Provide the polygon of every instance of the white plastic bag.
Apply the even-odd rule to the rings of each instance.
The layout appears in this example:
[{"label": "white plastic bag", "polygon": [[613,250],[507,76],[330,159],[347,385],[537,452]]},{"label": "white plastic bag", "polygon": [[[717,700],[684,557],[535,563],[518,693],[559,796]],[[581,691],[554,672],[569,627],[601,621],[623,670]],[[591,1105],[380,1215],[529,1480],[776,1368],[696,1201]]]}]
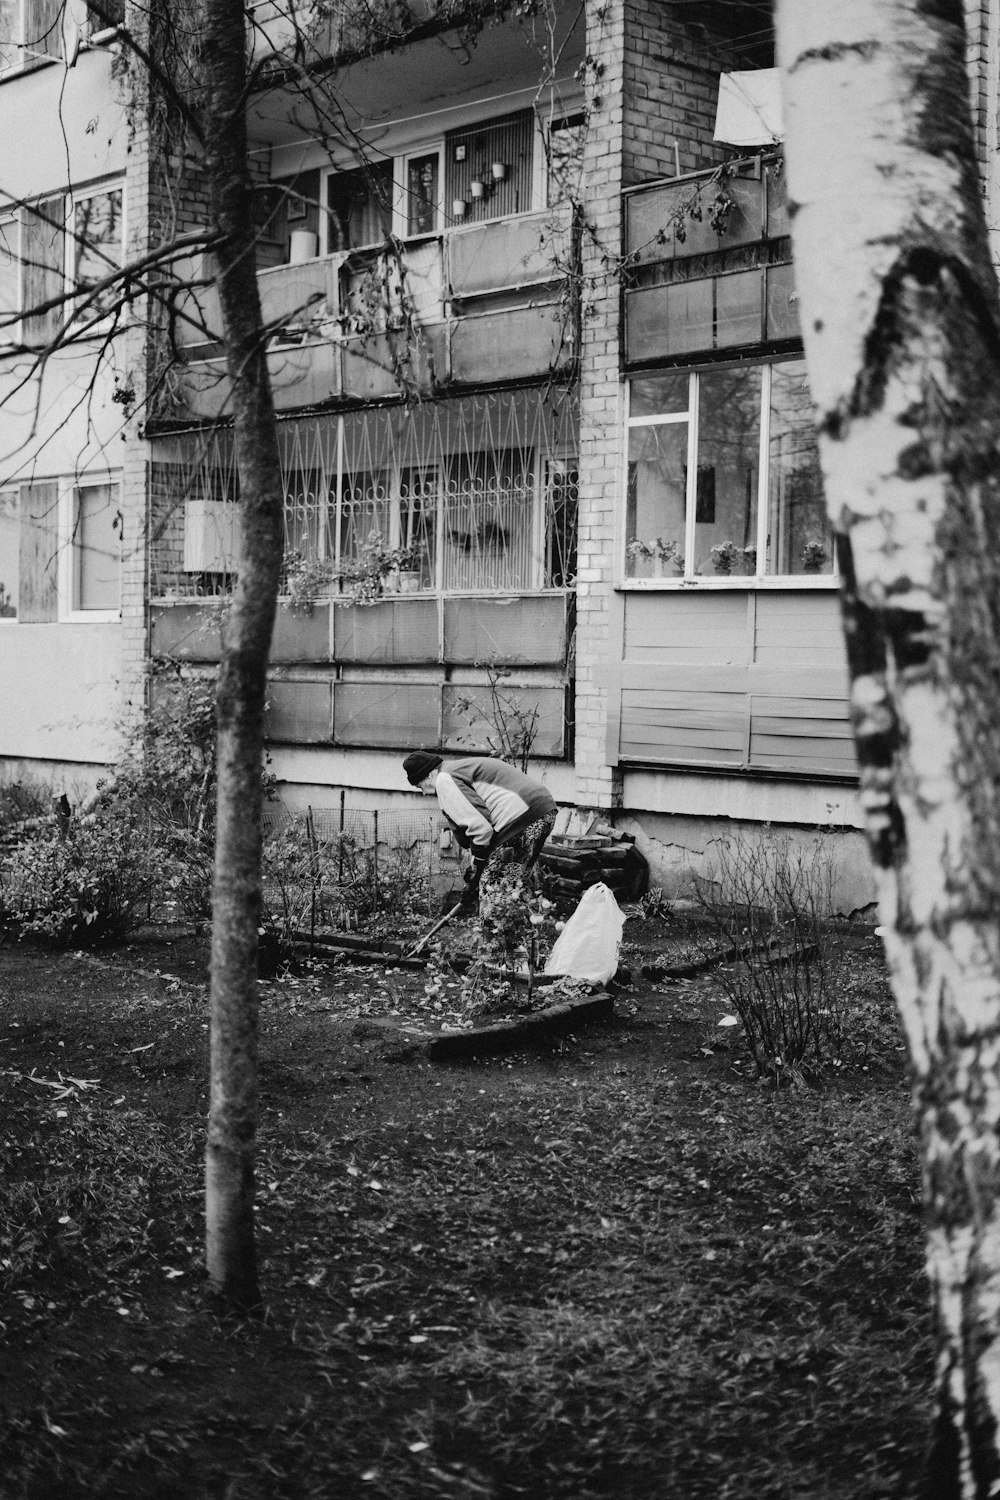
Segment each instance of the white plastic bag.
[{"label": "white plastic bag", "polygon": [[543,969],[546,974],[567,976],[594,984],[607,983],[618,969],[620,942],[625,919],[611,890],[604,883],[597,883],[587,890],[555,943]]}]

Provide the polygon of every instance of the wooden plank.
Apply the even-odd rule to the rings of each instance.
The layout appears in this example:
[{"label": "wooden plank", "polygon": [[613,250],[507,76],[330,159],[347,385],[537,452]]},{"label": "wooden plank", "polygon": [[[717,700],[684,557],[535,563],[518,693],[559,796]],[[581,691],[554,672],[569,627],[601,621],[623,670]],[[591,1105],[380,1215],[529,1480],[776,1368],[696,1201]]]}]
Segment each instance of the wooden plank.
[{"label": "wooden plank", "polygon": [[751,739],[751,764],[792,762],[803,763],[807,768],[815,765],[836,763],[846,768],[853,768],[856,763],[853,741],[838,741],[817,737],[809,738],[804,736],[792,742],[782,736],[760,735],[753,731]]},{"label": "wooden plank", "polygon": [[709,692],[675,691],[664,688],[646,688],[633,687],[622,691],[622,705],[628,704],[632,709],[657,710],[702,710],[708,702],[715,704],[721,709],[743,705],[747,696],[744,691]]},{"label": "wooden plank", "polygon": [[729,711],[714,710],[707,706],[701,710],[694,709],[645,711],[640,707],[629,707],[627,714],[623,703],[623,717],[630,726],[646,725],[652,727],[661,727],[665,732],[674,727],[694,730],[706,729],[742,732],[747,716],[745,703]]},{"label": "wooden plank", "polygon": [[635,724],[629,720],[623,725],[623,737],[637,744],[672,746],[678,745],[697,746],[712,750],[725,749],[742,752],[744,741],[744,731],[742,722],[732,727],[720,726],[709,726],[704,729],[694,728],[689,729],[682,726],[660,726]]},{"label": "wooden plank", "polygon": [[714,750],[710,756],[702,746],[690,747],[679,745],[663,746],[659,754],[651,754],[649,745],[622,738],[621,759],[653,765],[667,765],[678,763],[743,767],[746,763],[741,750]]},{"label": "wooden plank", "polygon": [[816,717],[799,720],[789,717],[768,715],[760,716],[753,712],[752,722],[755,735],[803,737],[823,737],[836,740],[852,739],[852,731],[850,723],[845,720],[832,720],[822,721]]},{"label": "wooden plank", "polygon": [[[835,697],[817,697],[807,698],[799,697],[795,699],[794,710],[796,717],[818,718],[834,720],[841,719],[848,720],[849,712],[846,700]],[[753,696],[753,709],[755,717],[759,715],[776,715],[780,716],[788,714],[790,699],[784,696],[755,694]]]}]

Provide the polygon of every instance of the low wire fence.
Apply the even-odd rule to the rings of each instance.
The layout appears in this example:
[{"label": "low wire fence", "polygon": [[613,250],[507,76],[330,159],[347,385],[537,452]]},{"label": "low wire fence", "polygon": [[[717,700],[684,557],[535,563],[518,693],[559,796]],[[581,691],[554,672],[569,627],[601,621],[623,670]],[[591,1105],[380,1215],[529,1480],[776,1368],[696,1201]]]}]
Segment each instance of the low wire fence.
[{"label": "low wire fence", "polygon": [[439,843],[440,819],[436,814],[404,809],[349,808],[344,801],[338,806],[292,811],[283,807],[264,811],[264,889],[265,923],[280,938],[312,936],[325,930],[348,930],[378,921],[430,915],[434,908],[434,891],[443,879]]}]

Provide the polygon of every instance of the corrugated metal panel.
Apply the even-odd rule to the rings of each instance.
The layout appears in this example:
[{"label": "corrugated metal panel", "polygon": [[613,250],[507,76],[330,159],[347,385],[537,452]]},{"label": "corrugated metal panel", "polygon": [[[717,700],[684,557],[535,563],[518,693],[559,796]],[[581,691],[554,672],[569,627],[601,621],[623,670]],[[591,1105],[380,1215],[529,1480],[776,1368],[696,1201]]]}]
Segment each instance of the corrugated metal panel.
[{"label": "corrugated metal panel", "polygon": [[445,660],[454,663],[514,663],[561,664],[565,657],[566,642],[565,633],[566,601],[562,595],[553,597],[527,597],[493,601],[480,598],[446,599],[444,608]]},{"label": "corrugated metal panel", "polygon": [[440,742],[441,686],[386,682],[370,683],[337,683],[334,690],[334,739],[337,744],[407,749],[436,747]]},{"label": "corrugated metal panel", "polygon": [[[496,730],[483,712],[489,713],[490,695],[488,688],[447,684],[444,688],[443,707],[443,743],[449,748],[481,753],[496,753]],[[565,690],[559,687],[511,686],[503,685],[503,702],[514,704],[525,717],[523,722],[532,729],[531,752],[541,756],[561,756],[565,747]],[[532,725],[531,713],[538,710]]]},{"label": "corrugated metal panel", "polygon": [[383,600],[371,606],[336,605],[334,613],[334,658],[347,663],[411,663],[436,662],[439,658],[438,619],[436,600],[417,597]]},{"label": "corrugated metal panel", "polygon": [[296,744],[329,743],[331,739],[331,682],[272,680],[268,682],[267,697],[266,738],[270,741],[279,741]]},{"label": "corrugated metal panel", "polygon": [[697,662],[737,663],[749,661],[748,601],[746,592],[705,591],[700,592],[661,594],[632,592],[625,599],[624,657],[629,662],[655,661],[682,664]]}]

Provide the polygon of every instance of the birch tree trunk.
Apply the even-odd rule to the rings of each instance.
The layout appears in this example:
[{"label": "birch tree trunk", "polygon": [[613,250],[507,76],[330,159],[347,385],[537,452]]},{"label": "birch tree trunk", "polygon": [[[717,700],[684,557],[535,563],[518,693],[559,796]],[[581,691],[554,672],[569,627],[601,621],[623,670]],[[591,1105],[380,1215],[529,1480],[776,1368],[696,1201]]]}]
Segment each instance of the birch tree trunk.
[{"label": "birch tree trunk", "polygon": [[926,1492],[936,1500],[1000,1495],[1000,1225],[998,1221],[1000,1082],[1000,318],[973,146],[960,0],[778,0],[778,37],[786,90],[787,163],[797,287],[829,511],[837,531],[861,789],[892,979],[914,1067],[914,1097],[922,1134],[929,1274],[938,1327],[938,1410]]},{"label": "birch tree trunk", "polygon": [[260,1303],[254,1237],[254,1161],[257,1115],[257,954],[261,901],[261,828],[263,729],[267,663],[279,584],[283,542],[282,493],[276,423],[267,370],[255,262],[255,242],[245,123],[245,20],[242,0],[206,0],[202,18],[206,165],[214,223],[222,237],[216,256],[240,485],[240,557],[238,581],[225,633],[217,696],[218,799],[211,956],[211,1080],[206,1165],[206,1254],[210,1284],[226,1305],[246,1311]]}]

